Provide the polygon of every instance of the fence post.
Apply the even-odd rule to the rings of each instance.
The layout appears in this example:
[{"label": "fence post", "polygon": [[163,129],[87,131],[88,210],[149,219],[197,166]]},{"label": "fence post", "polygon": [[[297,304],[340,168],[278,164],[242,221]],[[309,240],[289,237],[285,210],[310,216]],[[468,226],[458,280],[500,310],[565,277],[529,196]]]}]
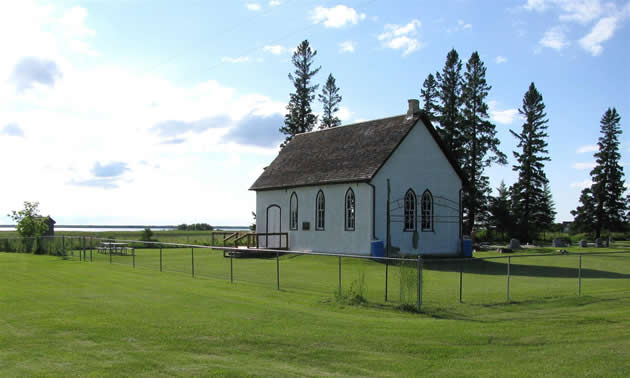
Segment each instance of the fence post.
[{"label": "fence post", "polygon": [[341,256],[339,256],[338,259],[338,284],[339,290],[338,288],[339,293],[339,297],[341,297],[342,293],[342,279],[341,260]]},{"label": "fence post", "polygon": [[580,254],[579,257],[578,277],[578,296],[581,296],[581,288],[582,268],[581,270],[582,264],[582,254]]},{"label": "fence post", "polygon": [[230,250],[229,254],[230,256],[230,282],[233,283],[233,254]]},{"label": "fence post", "polygon": [[195,273],[194,262],[194,248],[191,248],[191,259],[192,277],[194,278]]},{"label": "fence post", "polygon": [[418,281],[417,292],[417,308],[418,312],[421,312],[422,304],[422,262],[421,257],[422,256],[418,255],[417,262],[417,277]]},{"label": "fence post", "polygon": [[280,290],[279,279],[279,252],[276,252],[277,274],[277,290]]},{"label": "fence post", "polygon": [[90,262],[93,262],[93,236],[91,236],[90,239]]},{"label": "fence post", "polygon": [[462,303],[462,296],[463,278],[463,264],[464,263],[460,262],[459,279],[459,302]]},{"label": "fence post", "polygon": [[160,272],[162,272],[162,260],[163,262],[162,253],[162,247],[160,244]]},{"label": "fence post", "polygon": [[510,272],[511,258],[512,257],[508,256],[507,273],[507,302],[510,302]]},{"label": "fence post", "polygon": [[110,265],[112,262],[112,248],[109,248],[109,255]]}]

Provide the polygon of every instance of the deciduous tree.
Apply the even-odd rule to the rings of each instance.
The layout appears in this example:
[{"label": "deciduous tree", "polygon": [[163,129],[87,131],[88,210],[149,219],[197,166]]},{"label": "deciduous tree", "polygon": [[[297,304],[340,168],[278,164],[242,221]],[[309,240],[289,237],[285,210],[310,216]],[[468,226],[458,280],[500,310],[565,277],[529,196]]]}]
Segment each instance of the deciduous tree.
[{"label": "deciduous tree", "polygon": [[16,229],[19,235],[23,237],[37,237],[45,234],[48,230],[48,226],[44,219],[41,216],[39,212],[39,202],[35,201],[33,202],[25,201],[23,210],[13,211],[8,215],[16,224]]}]

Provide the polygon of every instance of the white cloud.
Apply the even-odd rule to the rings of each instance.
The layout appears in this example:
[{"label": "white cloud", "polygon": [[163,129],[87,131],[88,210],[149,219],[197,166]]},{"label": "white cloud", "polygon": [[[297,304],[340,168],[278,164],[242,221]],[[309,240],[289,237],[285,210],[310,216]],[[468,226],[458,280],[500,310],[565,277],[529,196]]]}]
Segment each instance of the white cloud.
[{"label": "white cloud", "polygon": [[448,29],[446,30],[450,33],[457,32],[464,30],[467,30],[472,29],[472,24],[468,23],[467,23],[461,19],[459,19],[456,26]]},{"label": "white cloud", "polygon": [[289,49],[281,45],[267,45],[262,49],[266,52],[268,52],[274,55],[280,55],[288,51],[289,51]]},{"label": "white cloud", "polygon": [[594,162],[579,162],[573,164],[573,168],[579,170],[589,170],[593,169],[596,165],[596,163]]},{"label": "white cloud", "polygon": [[261,5],[257,3],[246,3],[246,8],[251,11],[260,11],[261,9]]},{"label": "white cloud", "polygon": [[463,29],[470,29],[472,28],[472,24],[468,23],[465,23],[462,19],[458,20],[458,26],[462,28]]},{"label": "white cloud", "polygon": [[338,5],[331,8],[327,8],[320,6],[316,7],[312,12],[311,17],[312,22],[316,24],[323,23],[326,28],[340,28],[348,24],[356,24],[366,18],[366,14],[357,12],[355,9],[342,5]]},{"label": "white cloud", "polygon": [[281,5],[281,1],[277,0],[273,0],[269,1],[268,5],[271,7],[273,7]]},{"label": "white cloud", "polygon": [[222,57],[221,60],[222,62],[231,63],[242,63],[250,61],[248,56],[242,56],[240,57],[235,57],[237,58],[231,57]]},{"label": "white cloud", "polygon": [[545,1],[546,0],[527,0],[527,2],[524,6],[524,8],[528,10],[533,11],[541,12],[547,9],[547,5]]},{"label": "white cloud", "polygon": [[593,183],[591,180],[585,180],[583,181],[570,183],[570,187],[573,188],[583,189],[591,187]]},{"label": "white cloud", "polygon": [[507,58],[500,55],[495,58],[495,62],[498,64],[502,64],[508,62],[508,60]]},{"label": "white cloud", "polygon": [[598,145],[594,144],[595,145],[587,145],[581,146],[575,151],[578,153],[583,153],[594,152],[598,151],[599,148]]},{"label": "white cloud", "polygon": [[509,109],[499,110],[497,107],[497,101],[492,100],[488,102],[490,117],[492,121],[499,124],[508,125],[512,124],[514,120],[519,114],[517,109]]},{"label": "white cloud", "polygon": [[[613,38],[615,33],[630,16],[630,1],[619,9],[617,4],[610,2],[603,2],[599,0],[529,0],[523,7],[528,10],[542,12],[548,9],[554,9],[558,11],[558,19],[563,22],[573,22],[585,26],[596,21],[589,32],[579,40],[580,46],[592,55],[597,56],[603,52],[603,43]],[[547,32],[539,43],[543,46],[560,50],[569,45],[565,35],[566,30],[561,30],[556,27]]]},{"label": "white cloud", "polygon": [[82,37],[90,37],[95,35],[95,31],[92,29],[86,26],[85,22],[87,17],[87,9],[80,7],[74,7],[64,13],[60,20],[60,24],[65,28],[65,30],[75,36]]},{"label": "white cloud", "polygon": [[348,52],[352,53],[355,52],[356,47],[356,43],[353,41],[344,41],[339,44],[339,48],[340,52]]},{"label": "white cloud", "polygon": [[568,21],[582,23],[587,23],[597,18],[602,14],[603,8],[600,0],[556,0],[556,4],[561,8],[562,12],[559,16],[559,19],[563,21]]},{"label": "white cloud", "polygon": [[604,10],[600,0],[528,0],[523,7],[525,9],[529,11],[543,12],[549,9],[555,9],[559,12],[558,19],[565,22],[576,22],[584,24],[598,18]]},{"label": "white cloud", "polygon": [[354,114],[354,113],[350,111],[347,107],[343,106],[341,106],[337,114],[340,120],[346,123],[351,119]]},{"label": "white cloud", "polygon": [[559,51],[570,45],[570,42],[566,40],[565,32],[564,28],[560,26],[556,26],[546,31],[543,36],[539,42],[540,46],[551,48]]},{"label": "white cloud", "polygon": [[388,24],[384,26],[385,31],[377,37],[384,47],[385,47],[397,50],[403,50],[403,56],[407,55],[417,50],[423,46],[421,42],[414,37],[417,33],[417,29],[421,27],[421,21],[414,19],[405,25]]},{"label": "white cloud", "polygon": [[603,49],[602,43],[612,38],[618,23],[618,18],[614,17],[607,17],[599,20],[589,33],[581,39],[579,42],[582,48],[589,52],[594,56],[598,56],[602,53]]},{"label": "white cloud", "polygon": [[[24,199],[38,199],[42,204],[42,211],[63,222],[178,223],[204,222],[243,225],[249,223],[251,210],[255,208],[255,196],[246,190],[257,175],[248,173],[252,162],[270,161],[277,151],[277,143],[273,147],[248,144],[233,131],[229,142],[225,137],[232,127],[240,126],[242,132],[260,117],[281,122],[287,104],[256,93],[240,92],[214,80],[180,85],[154,72],[138,70],[126,62],[105,56],[95,61],[78,55],[69,42],[76,40],[87,43],[89,37],[96,34],[84,12],[67,10],[61,5],[42,7],[25,0],[8,4],[0,3],[0,35],[11,36],[3,40],[3,56],[0,65],[0,161],[9,161],[20,155],[20,163],[3,165],[4,174],[20,179],[3,190],[0,200],[0,219],[12,209],[19,208]],[[55,76],[54,85],[43,85],[41,79],[20,94],[11,80],[16,65],[26,57],[33,57],[46,62],[55,62],[62,76]],[[184,140],[178,144],[161,144],[163,137],[150,130],[161,121],[179,120],[185,124],[218,117],[227,117],[230,127],[186,130],[175,136]],[[120,180],[95,176],[95,165],[118,162],[126,168]],[[183,186],[188,194],[177,201],[177,205],[165,203],[158,209],[154,206]],[[231,182],[229,189],[216,184],[217,175]],[[273,137],[280,125],[269,121],[267,131]],[[226,169],[233,156],[240,157],[240,163]],[[207,166],[214,166],[212,175],[208,175]],[[46,182],[46,190],[42,190],[41,182]],[[36,155],[23,153],[37,150]],[[41,156],[56,156],[42,160]]]}]

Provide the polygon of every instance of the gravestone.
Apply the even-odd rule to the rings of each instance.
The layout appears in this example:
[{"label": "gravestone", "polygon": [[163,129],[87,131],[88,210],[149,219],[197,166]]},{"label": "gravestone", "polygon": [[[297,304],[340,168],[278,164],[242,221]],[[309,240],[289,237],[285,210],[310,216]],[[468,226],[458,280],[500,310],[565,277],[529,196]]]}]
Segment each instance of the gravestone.
[{"label": "gravestone", "polygon": [[598,248],[602,248],[603,246],[603,240],[601,238],[597,238],[595,241],[596,247]]},{"label": "gravestone", "polygon": [[563,240],[561,239],[553,239],[552,244],[553,247],[565,247],[565,244]]},{"label": "gravestone", "polygon": [[521,248],[520,243],[521,242],[517,239],[511,239],[509,244],[508,248],[513,250],[515,249],[519,249]]},{"label": "gravestone", "polygon": [[587,242],[584,240],[580,240],[579,242],[579,246],[582,248],[586,248],[587,246]]}]

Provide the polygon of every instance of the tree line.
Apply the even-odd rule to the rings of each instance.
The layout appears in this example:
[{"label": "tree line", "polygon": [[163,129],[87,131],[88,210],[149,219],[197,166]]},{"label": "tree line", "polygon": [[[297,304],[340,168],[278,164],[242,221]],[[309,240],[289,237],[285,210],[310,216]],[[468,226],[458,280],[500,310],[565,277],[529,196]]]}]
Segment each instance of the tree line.
[{"label": "tree line", "polygon": [[[521,106],[518,111],[523,121],[520,130],[509,130],[517,143],[516,150],[512,152],[515,162],[511,169],[519,174],[516,182],[509,186],[502,181],[494,196],[485,170],[495,164],[507,165],[507,155],[501,151],[495,123],[491,123],[487,98],[492,88],[486,80],[486,68],[477,51],[473,52],[464,66],[456,49],[448,52],[443,70],[428,75],[422,84],[420,91],[423,109],[465,175],[463,198],[464,233],[471,234],[475,228],[490,228],[517,237],[523,241],[532,241],[542,232],[549,229],[554,223],[556,211],[544,165],[552,160],[547,148],[549,123],[543,96],[532,81],[524,94]],[[572,212],[577,229],[593,231],[598,238],[603,229],[614,231],[623,228],[630,217],[628,213],[630,198],[623,196],[626,188],[619,153],[620,118],[613,107],[607,110],[601,122],[602,136],[598,144],[597,165],[591,173],[593,184],[582,192],[578,208]],[[316,53],[305,39],[296,49],[292,57],[295,72],[288,75],[296,91],[290,94],[284,125],[280,130],[286,137],[283,147],[297,134],[310,131],[318,124],[318,116],[313,113],[311,104],[319,87],[312,79],[322,69],[313,65]],[[335,127],[341,123],[336,114],[342,99],[334,77],[330,74],[318,98],[324,107],[319,128]]]}]

